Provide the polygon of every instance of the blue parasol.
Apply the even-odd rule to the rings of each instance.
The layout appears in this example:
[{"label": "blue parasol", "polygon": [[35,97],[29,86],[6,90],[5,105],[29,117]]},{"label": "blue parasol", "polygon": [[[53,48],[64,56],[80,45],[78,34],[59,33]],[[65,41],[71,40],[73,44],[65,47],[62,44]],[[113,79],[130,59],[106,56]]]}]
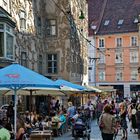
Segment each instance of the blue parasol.
[{"label": "blue parasol", "polygon": [[0,69],[0,90],[7,89],[11,89],[14,93],[14,119],[14,130],[16,135],[16,119],[17,113],[16,100],[16,92],[20,89],[26,89],[24,88],[33,89],[43,89],[41,88],[50,89],[60,89],[60,85],[59,85],[51,80],[31,70],[20,65],[15,63],[16,64],[12,64],[4,68]]},{"label": "blue parasol", "polygon": [[80,85],[76,84],[73,83],[62,79],[59,79],[55,81],[55,84],[63,85],[69,87],[73,88],[74,89],[78,89],[76,90],[82,91],[86,90],[86,88]]}]

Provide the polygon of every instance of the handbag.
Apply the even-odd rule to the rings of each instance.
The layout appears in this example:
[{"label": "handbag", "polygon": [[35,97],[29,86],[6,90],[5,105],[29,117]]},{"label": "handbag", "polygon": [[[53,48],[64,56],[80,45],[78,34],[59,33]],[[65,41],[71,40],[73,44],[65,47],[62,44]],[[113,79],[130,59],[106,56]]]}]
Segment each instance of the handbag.
[{"label": "handbag", "polygon": [[99,127],[101,131],[104,127],[105,126],[103,120],[102,121],[103,115],[101,115],[101,120],[100,118]]}]

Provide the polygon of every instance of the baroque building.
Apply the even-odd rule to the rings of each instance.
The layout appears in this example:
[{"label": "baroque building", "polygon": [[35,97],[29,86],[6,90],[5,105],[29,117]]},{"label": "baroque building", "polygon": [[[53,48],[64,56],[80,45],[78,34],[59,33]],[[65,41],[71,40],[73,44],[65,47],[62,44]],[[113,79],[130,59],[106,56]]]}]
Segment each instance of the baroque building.
[{"label": "baroque building", "polygon": [[87,84],[88,79],[87,76],[87,67],[88,63],[87,50],[87,41],[86,39],[88,35],[88,6],[86,0],[48,0],[1,0],[0,3],[0,67],[4,67],[10,64],[15,61],[22,65],[40,73],[47,77],[51,79],[55,79],[62,78],[69,81],[80,84]]}]

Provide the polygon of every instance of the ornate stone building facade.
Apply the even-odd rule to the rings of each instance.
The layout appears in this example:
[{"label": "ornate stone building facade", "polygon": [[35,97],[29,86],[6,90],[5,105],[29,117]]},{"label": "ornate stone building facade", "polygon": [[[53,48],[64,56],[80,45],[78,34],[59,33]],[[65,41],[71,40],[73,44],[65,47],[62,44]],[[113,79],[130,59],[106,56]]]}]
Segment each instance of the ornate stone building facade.
[{"label": "ornate stone building facade", "polygon": [[[83,82],[87,82],[86,76],[87,76],[87,43],[84,37],[87,37],[87,30],[88,26],[87,21],[87,2],[85,1],[78,1],[74,0],[70,2],[68,0],[64,0],[58,1],[52,0],[42,0],[40,1],[34,1],[35,5],[34,5],[36,10],[35,14],[36,22],[40,22],[41,32],[40,36],[45,40],[45,54],[46,54],[44,59],[46,60],[44,72],[45,75],[52,78],[53,79],[63,78],[67,80],[69,80],[76,83],[83,84]],[[85,18],[83,19],[79,19],[82,10],[83,10]]]},{"label": "ornate stone building facade", "polygon": [[87,41],[86,39],[88,35],[88,19],[87,15],[88,9],[87,1],[85,0],[28,0],[1,0],[0,3],[0,66],[3,67],[13,62],[13,61],[17,61],[18,63],[38,72],[52,79],[63,78],[72,82],[82,84],[87,83],[88,79],[87,74]]}]

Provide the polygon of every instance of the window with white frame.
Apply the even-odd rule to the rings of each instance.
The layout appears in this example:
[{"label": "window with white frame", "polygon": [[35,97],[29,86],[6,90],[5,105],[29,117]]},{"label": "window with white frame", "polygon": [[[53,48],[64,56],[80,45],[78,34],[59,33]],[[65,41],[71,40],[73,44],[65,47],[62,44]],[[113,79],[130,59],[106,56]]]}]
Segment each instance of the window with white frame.
[{"label": "window with white frame", "polygon": [[99,61],[97,62],[101,63],[105,63],[105,55],[101,53],[99,53]]},{"label": "window with white frame", "polygon": [[131,73],[131,80],[135,80],[133,81],[137,80],[138,76],[138,71],[136,70],[132,70]]},{"label": "window with white frame", "polygon": [[117,47],[121,47],[122,45],[122,38],[116,38],[116,45]]},{"label": "window with white frame", "polygon": [[21,65],[25,66],[26,68],[27,66],[27,53],[25,52],[21,52]]},{"label": "window with white frame", "polygon": [[105,46],[105,41],[102,37],[100,40],[99,38],[99,46],[100,48],[104,48]]},{"label": "window with white frame", "polygon": [[25,11],[21,10],[19,14],[20,22],[20,30],[25,30],[26,28],[26,15]]},{"label": "window with white frame", "polygon": [[39,55],[39,59],[38,68],[39,73],[42,74],[43,66],[43,59],[42,55]]},{"label": "window with white frame", "polygon": [[105,71],[99,71],[99,81],[105,81]]},{"label": "window with white frame", "polygon": [[13,28],[7,24],[5,23],[0,23],[0,57],[4,57],[10,59],[14,59],[14,39]]},{"label": "window with white frame", "polygon": [[51,74],[57,73],[58,69],[57,67],[57,63],[58,59],[57,61],[58,57],[57,59],[57,54],[48,54],[47,57],[47,63],[48,69],[48,73],[53,73]]},{"label": "window with white frame", "polygon": [[116,81],[122,81],[123,79],[123,75],[122,71],[117,71],[116,74]]},{"label": "window with white frame", "polygon": [[130,52],[130,63],[138,63],[138,51],[132,51],[134,52]]},{"label": "window with white frame", "polygon": [[117,52],[115,55],[115,63],[123,63],[123,56],[122,52]]},{"label": "window with white frame", "polygon": [[137,44],[138,38],[136,36],[132,36],[131,39],[131,46],[137,46]]},{"label": "window with white frame", "polygon": [[56,20],[54,19],[47,19],[47,24],[46,22],[47,25],[46,30],[47,36],[56,36]]}]

